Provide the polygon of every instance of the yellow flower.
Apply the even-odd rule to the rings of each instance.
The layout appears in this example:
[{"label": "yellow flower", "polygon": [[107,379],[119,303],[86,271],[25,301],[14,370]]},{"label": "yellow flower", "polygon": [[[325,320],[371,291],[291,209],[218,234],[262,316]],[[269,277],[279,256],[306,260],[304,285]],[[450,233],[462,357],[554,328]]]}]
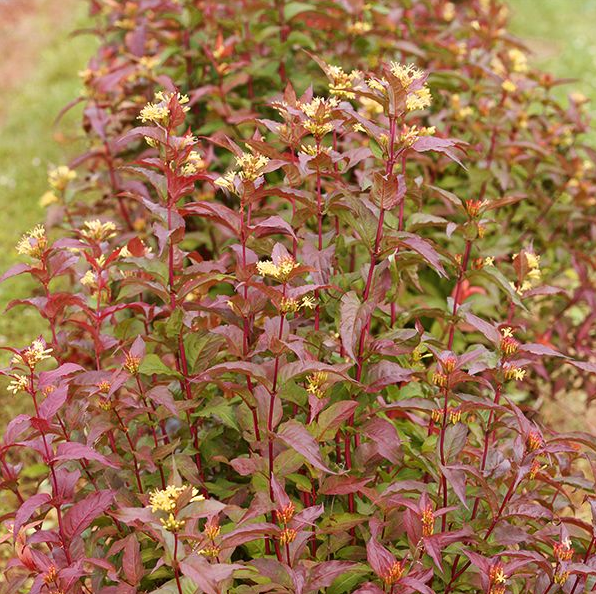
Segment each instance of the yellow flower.
[{"label": "yellow flower", "polygon": [[306,388],[307,392],[313,395],[319,399],[323,397],[325,393],[323,387],[328,378],[328,372],[315,372],[307,377],[307,386]]},{"label": "yellow flower", "polygon": [[486,257],[483,262],[483,266],[494,266],[494,257]]},{"label": "yellow flower", "polygon": [[403,64],[395,62],[391,62],[390,66],[390,70],[393,75],[400,80],[400,81],[406,90],[413,82],[422,78],[425,73],[413,64]]},{"label": "yellow flower", "polygon": [[297,312],[300,306],[299,302],[295,299],[283,297],[280,304],[280,311],[284,314]]},{"label": "yellow flower", "polygon": [[516,48],[513,48],[508,51],[508,56],[512,63],[512,67],[514,72],[519,73],[526,73],[528,70],[527,58],[525,54],[520,50]]},{"label": "yellow flower", "polygon": [[308,309],[314,309],[316,304],[314,299],[312,296],[308,295],[303,297],[301,302],[301,306]]},{"label": "yellow flower", "polygon": [[20,355],[22,359],[29,367],[33,367],[38,363],[51,357],[53,350],[52,348],[46,348],[47,346],[45,342],[41,339],[35,339],[28,348],[23,351]]},{"label": "yellow flower", "polygon": [[[160,511],[169,512],[175,510],[177,502],[181,494],[185,492],[188,487],[184,486],[177,487],[173,485],[168,485],[164,490],[156,490],[150,494],[149,502],[153,513]],[[198,490],[193,487],[192,492],[191,502],[200,501],[204,500],[204,496],[198,494]]]},{"label": "yellow flower", "polygon": [[97,287],[97,281],[95,272],[92,270],[88,270],[83,276],[80,280],[80,283],[84,286],[93,289]]},{"label": "yellow flower", "polygon": [[171,512],[167,518],[167,519],[160,518],[160,522],[165,529],[172,532],[179,532],[183,528],[185,524],[185,520],[177,520]]},{"label": "yellow flower", "polygon": [[431,105],[432,99],[429,88],[426,85],[420,89],[415,91],[407,96],[406,101],[406,106],[408,111],[422,110]]},{"label": "yellow flower", "polygon": [[236,158],[237,165],[242,169],[239,173],[240,178],[246,181],[252,182],[262,175],[262,171],[269,162],[269,158],[258,153],[253,154],[251,153],[245,153],[241,156]]},{"label": "yellow flower", "polygon": [[214,183],[218,186],[232,192],[235,191],[235,186],[234,182],[237,172],[235,171],[230,171],[223,176],[216,179]]},{"label": "yellow flower", "polygon": [[[167,123],[170,113],[168,105],[174,93],[166,93],[159,91],[155,93],[154,103],[148,102],[141,111],[138,117],[143,123],[150,122],[162,125],[168,124]],[[177,93],[176,96],[179,103],[183,105],[189,102],[188,96]],[[188,105],[181,108],[186,113],[189,109]]]},{"label": "yellow flower", "polygon": [[59,198],[53,192],[49,191],[46,191],[41,197],[39,201],[40,206],[45,207],[47,207],[59,201]]},{"label": "yellow flower", "polygon": [[513,93],[517,90],[517,86],[509,79],[507,79],[503,81],[501,86],[504,91],[508,93]]},{"label": "yellow flower", "polygon": [[[366,115],[370,118],[383,113],[383,106],[377,101],[371,98],[364,96],[360,96],[359,100]],[[361,131],[365,131],[363,128]],[[362,124],[355,124],[358,125]]]},{"label": "yellow flower", "polygon": [[191,151],[188,156],[184,164],[181,169],[182,176],[188,176],[196,174],[199,171],[205,169],[205,163],[200,154],[196,151]]},{"label": "yellow flower", "polygon": [[7,388],[8,391],[15,395],[19,392],[28,390],[29,384],[29,378],[23,375],[16,375],[9,384]]},{"label": "yellow flower", "polygon": [[17,253],[29,256],[33,258],[40,259],[47,246],[47,238],[44,226],[38,224],[36,227],[24,235],[18,243],[16,247]]},{"label": "yellow flower", "polygon": [[361,35],[368,32],[372,29],[372,25],[368,22],[358,21],[360,22],[350,23],[347,28],[347,32],[352,35]]},{"label": "yellow flower", "polygon": [[69,168],[68,166],[60,166],[48,172],[48,183],[55,191],[61,192],[65,189],[69,182],[73,180],[77,177],[77,173]]},{"label": "yellow flower", "polygon": [[447,22],[450,22],[454,20],[456,14],[455,9],[455,5],[451,2],[447,2],[444,6],[442,15],[443,19]]},{"label": "yellow flower", "polygon": [[110,221],[103,223],[98,219],[90,221],[85,221],[84,224],[85,229],[81,230],[81,235],[87,239],[99,242],[106,240],[116,235],[116,227],[114,223]]},{"label": "yellow flower", "polygon": [[358,78],[362,74],[358,71],[352,71],[349,75],[339,66],[331,65],[326,68],[327,75],[332,78],[333,82],[329,84],[329,90],[331,94],[352,99],[356,96],[354,93],[349,90],[353,87],[354,80]]},{"label": "yellow flower", "polygon": [[281,259],[279,265],[274,264],[272,261],[265,261],[257,262],[257,270],[261,276],[270,276],[282,282],[286,281],[291,273],[298,265],[291,256],[284,257],[286,258]]}]

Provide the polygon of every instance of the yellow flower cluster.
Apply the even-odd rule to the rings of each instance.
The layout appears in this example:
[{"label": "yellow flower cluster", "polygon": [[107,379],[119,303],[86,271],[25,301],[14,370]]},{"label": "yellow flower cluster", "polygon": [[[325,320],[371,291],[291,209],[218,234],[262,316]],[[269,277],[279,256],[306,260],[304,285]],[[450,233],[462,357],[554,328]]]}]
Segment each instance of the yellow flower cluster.
[{"label": "yellow flower cluster", "polygon": [[29,378],[23,375],[16,375],[10,382],[7,388],[8,391],[15,395],[19,392],[28,390],[29,384]]},{"label": "yellow flower cluster", "polygon": [[[183,493],[189,488],[185,486],[177,487],[173,485],[168,485],[164,490],[156,490],[150,495],[149,502],[153,513],[160,511],[171,512],[176,509],[177,502],[182,493]],[[199,494],[197,489],[193,487],[191,492],[192,496],[190,500],[192,502],[204,500],[204,496]]]},{"label": "yellow flower cluster", "polygon": [[409,147],[413,145],[419,138],[426,136],[431,136],[435,134],[436,130],[435,126],[429,127],[425,127],[419,128],[415,125],[410,126],[404,125],[399,138],[400,143],[405,147]]},{"label": "yellow flower cluster", "polygon": [[332,118],[332,113],[339,105],[339,100],[335,97],[326,98],[320,97],[314,97],[310,102],[306,103],[298,102],[297,106],[309,119],[303,123],[304,128],[314,136],[320,138],[333,130],[333,125],[330,121]]},{"label": "yellow flower cluster", "polygon": [[266,167],[270,160],[269,158],[258,153],[253,154],[251,153],[245,153],[241,156],[236,158],[236,163],[242,169],[239,173],[240,178],[246,181],[252,182],[262,175],[262,170]]},{"label": "yellow flower cluster", "polygon": [[93,289],[97,288],[97,276],[94,270],[89,269],[81,278],[79,283],[88,288]]},{"label": "yellow flower cluster", "polygon": [[526,73],[528,70],[528,63],[526,54],[517,48],[513,48],[508,51],[508,57],[511,62],[513,71],[517,73]]},{"label": "yellow flower cluster", "polygon": [[360,102],[365,115],[372,119],[376,115],[383,113],[383,106],[377,101],[369,97],[361,96],[359,99]]},{"label": "yellow flower cluster", "polygon": [[38,225],[27,233],[22,236],[16,247],[17,253],[28,256],[33,258],[40,259],[47,246],[47,238],[45,229],[43,225]]},{"label": "yellow flower cluster", "polygon": [[269,260],[257,262],[257,270],[261,276],[270,276],[281,282],[286,282],[293,270],[299,266],[291,256],[286,256],[280,260],[279,264],[277,266],[274,262]]},{"label": "yellow flower cluster", "polygon": [[90,221],[85,221],[84,226],[85,228],[81,230],[81,235],[86,239],[98,242],[106,240],[116,235],[116,227],[114,223],[110,221],[103,223],[97,219]]},{"label": "yellow flower cluster", "polygon": [[503,566],[501,562],[497,562],[489,569],[489,594],[505,594],[506,588],[504,584],[506,583],[506,577]]},{"label": "yellow flower cluster", "polygon": [[351,99],[355,97],[355,95],[351,90],[355,80],[361,76],[360,72],[355,70],[348,74],[339,66],[331,65],[327,67],[326,74],[332,78],[332,83],[329,84],[329,90],[331,94],[341,97]]},{"label": "yellow flower cluster", "polygon": [[245,153],[236,158],[236,164],[240,167],[240,171],[230,171],[223,176],[216,179],[214,184],[233,193],[236,190],[235,181],[237,175],[244,181],[253,182],[263,175],[263,170],[271,159],[258,153]]},{"label": "yellow flower cluster", "polygon": [[59,202],[59,197],[55,193],[51,191],[47,191],[40,197],[39,204],[41,207],[45,208],[55,203]]},{"label": "yellow flower cluster", "polygon": [[172,532],[179,532],[183,528],[185,524],[185,520],[177,520],[174,515],[170,513],[167,518],[160,518],[160,522],[165,529]]},{"label": "yellow flower cluster", "polygon": [[234,183],[236,175],[236,171],[231,171],[222,176],[216,179],[214,184],[231,192],[235,191],[235,185]]},{"label": "yellow flower cluster", "polygon": [[328,378],[328,372],[315,372],[307,377],[307,386],[306,388],[307,392],[315,396],[320,399],[325,395],[325,391],[323,387]]},{"label": "yellow flower cluster", "polygon": [[372,29],[372,25],[370,23],[362,21],[357,21],[349,24],[347,28],[347,32],[352,35],[361,35],[368,32]]},{"label": "yellow flower cluster", "polygon": [[[155,95],[154,102],[150,102],[145,105],[138,116],[142,123],[151,122],[161,125],[166,125],[170,116],[169,103],[174,93],[165,93],[159,90]],[[176,97],[184,112],[187,112],[190,108],[184,104],[189,102],[188,96],[177,93]]]},{"label": "yellow flower cluster", "polygon": [[41,339],[37,339],[32,342],[33,343],[17,356],[13,357],[12,362],[15,363],[20,363],[19,358],[27,365],[32,368],[38,363],[51,357],[53,350],[52,348],[46,348],[47,346],[45,342]]},{"label": "yellow flower cluster", "polygon": [[455,6],[453,2],[448,2],[444,5],[442,13],[442,17],[446,22],[450,22],[454,20],[456,13]]},{"label": "yellow flower cluster", "polygon": [[190,176],[195,174],[205,168],[205,163],[200,154],[196,151],[191,151],[181,169],[181,174],[184,176]]},{"label": "yellow flower cluster", "polygon": [[521,381],[525,378],[526,374],[526,370],[518,367],[512,366],[506,366],[504,369],[504,375],[507,380],[514,380]]},{"label": "yellow flower cluster", "polygon": [[512,283],[512,285],[518,294],[522,294],[532,289],[535,284],[541,281],[542,275],[540,268],[540,256],[532,252],[524,250],[518,254],[513,254],[513,261],[520,257],[522,253],[528,269],[519,287]]},{"label": "yellow flower cluster", "polygon": [[55,191],[62,192],[67,187],[68,183],[77,178],[77,173],[69,168],[68,166],[60,166],[48,172],[48,183]]}]

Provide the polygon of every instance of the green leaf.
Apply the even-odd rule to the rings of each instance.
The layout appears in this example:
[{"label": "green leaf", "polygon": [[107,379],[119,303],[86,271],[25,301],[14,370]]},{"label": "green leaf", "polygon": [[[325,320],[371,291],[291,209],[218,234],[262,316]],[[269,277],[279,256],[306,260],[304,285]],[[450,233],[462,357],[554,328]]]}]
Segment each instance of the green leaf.
[{"label": "green leaf", "polygon": [[172,338],[176,337],[180,335],[182,329],[184,312],[181,308],[176,308],[170,315],[167,322],[165,326],[165,333],[168,338]]},{"label": "green leaf", "polygon": [[364,564],[347,569],[342,575],[338,576],[326,590],[326,594],[347,594],[355,591],[356,587],[363,581],[365,576],[369,575],[370,571]]},{"label": "green leaf", "polygon": [[179,378],[182,377],[176,370],[164,364],[158,355],[154,354],[147,354],[145,357],[139,368],[139,372],[146,375],[158,374],[172,376]]},{"label": "green leaf", "polygon": [[284,8],[284,17],[286,20],[290,20],[300,13],[313,11],[313,5],[305,2],[289,2]]},{"label": "green leaf", "polygon": [[231,403],[225,400],[218,400],[209,405],[201,408],[202,409],[193,416],[206,417],[215,416],[226,426],[237,431],[240,430],[236,420],[234,409],[231,404]]}]

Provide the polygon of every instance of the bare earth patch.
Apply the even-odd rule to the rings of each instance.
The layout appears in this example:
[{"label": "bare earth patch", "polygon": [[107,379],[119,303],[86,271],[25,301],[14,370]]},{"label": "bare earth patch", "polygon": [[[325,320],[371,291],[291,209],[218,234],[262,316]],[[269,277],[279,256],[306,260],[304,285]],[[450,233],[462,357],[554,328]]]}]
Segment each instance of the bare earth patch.
[{"label": "bare earth patch", "polygon": [[43,49],[55,36],[57,29],[62,29],[68,14],[73,14],[74,0],[0,0],[0,79],[1,83],[0,98],[0,119],[10,109],[14,90],[18,89],[20,82],[25,80],[35,70],[36,64]]}]

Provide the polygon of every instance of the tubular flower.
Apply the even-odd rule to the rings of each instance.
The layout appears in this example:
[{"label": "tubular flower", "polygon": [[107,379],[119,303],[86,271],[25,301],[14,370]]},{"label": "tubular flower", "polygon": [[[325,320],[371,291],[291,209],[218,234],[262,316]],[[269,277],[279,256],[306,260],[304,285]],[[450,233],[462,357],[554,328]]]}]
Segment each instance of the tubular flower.
[{"label": "tubular flower", "polygon": [[518,351],[519,347],[519,343],[513,336],[513,330],[509,327],[505,327],[501,329],[502,337],[500,343],[500,349],[505,356],[510,356],[514,354]]},{"label": "tubular flower", "polygon": [[506,589],[505,584],[507,579],[504,570],[502,563],[497,562],[491,566],[489,573],[489,585],[488,594],[505,594]]},{"label": "tubular flower", "polygon": [[43,225],[38,225],[30,231],[22,236],[16,247],[17,253],[28,256],[33,258],[40,259],[47,247],[48,242],[45,229]]},{"label": "tubular flower", "polygon": [[23,375],[16,375],[10,382],[6,389],[14,395],[15,395],[19,392],[27,390],[29,386],[29,378]]},{"label": "tubular flower", "polygon": [[514,380],[521,381],[525,378],[526,374],[526,370],[512,365],[505,365],[504,368],[505,379],[510,380]]},{"label": "tubular flower", "polygon": [[161,517],[160,522],[165,529],[171,532],[178,532],[183,528],[185,524],[185,520],[177,520],[171,512],[166,519],[162,518]]},{"label": "tubular flower", "polygon": [[204,529],[204,533],[206,537],[213,541],[220,535],[221,529],[216,518],[207,522]]},{"label": "tubular flower", "polygon": [[139,371],[141,361],[140,357],[134,356],[129,353],[127,353],[125,358],[124,367],[131,375],[137,375]]},{"label": "tubular flower", "polygon": [[66,188],[70,181],[76,179],[77,175],[76,171],[72,170],[67,166],[60,166],[48,172],[48,182],[52,189],[61,193]]},{"label": "tubular flower", "polygon": [[41,196],[39,202],[40,206],[44,207],[44,208],[49,206],[52,204],[59,202],[59,199],[54,192],[48,191]]},{"label": "tubular flower", "polygon": [[324,396],[324,392],[323,387],[328,378],[328,372],[315,372],[307,377],[307,385],[306,389],[308,393],[313,395],[320,399]]},{"label": "tubular flower", "polygon": [[281,545],[290,544],[295,540],[297,536],[297,531],[294,529],[285,527],[281,532],[279,536],[279,540]]},{"label": "tubular flower", "polygon": [[571,560],[573,556],[573,549],[571,541],[568,537],[560,543],[555,543],[553,547],[553,551],[555,559],[560,562],[567,562]]},{"label": "tubular flower", "polygon": [[290,298],[282,297],[280,305],[280,310],[283,314],[294,313],[298,311],[300,307],[300,303],[296,299]]},{"label": "tubular flower", "polygon": [[236,158],[237,165],[242,169],[239,173],[240,178],[246,181],[252,182],[254,181],[263,174],[263,170],[269,162],[270,158],[258,153],[253,154],[251,153],[245,153],[241,156]]},{"label": "tubular flower", "polygon": [[536,431],[531,431],[528,436],[528,449],[533,452],[543,447],[544,443],[542,436]]},{"label": "tubular flower", "polygon": [[431,505],[427,505],[423,511],[422,516],[422,532],[423,536],[427,537],[432,535],[434,531],[434,521],[435,517],[434,515],[434,511]]},{"label": "tubular flower", "polygon": [[390,585],[394,584],[400,580],[404,573],[404,562],[395,561],[391,567],[382,575],[380,576],[383,581],[386,585]]},{"label": "tubular flower", "polygon": [[98,219],[84,222],[84,228],[80,232],[83,237],[89,240],[100,242],[108,239],[116,235],[116,227],[114,223],[110,221],[103,223]]},{"label": "tubular flower", "polygon": [[274,264],[272,261],[265,261],[257,262],[257,270],[261,276],[270,276],[281,282],[286,282],[291,273],[298,265],[290,255],[281,259],[278,265]]},{"label": "tubular flower", "polygon": [[276,513],[280,521],[285,525],[289,523],[293,517],[295,512],[295,505],[291,502],[285,507]]},{"label": "tubular flower", "polygon": [[[173,96],[173,93],[165,93],[159,90],[155,95],[153,103],[147,103],[143,108],[138,117],[143,123],[152,122],[161,125],[167,125],[170,114],[170,110],[168,106]],[[184,104],[189,102],[188,96],[176,92],[176,98],[184,112],[188,112],[190,108]]]},{"label": "tubular flower", "polygon": [[21,352],[20,356],[25,363],[30,367],[34,367],[38,363],[44,360],[51,358],[52,348],[46,348],[47,346],[45,342],[41,339],[35,339],[28,348]]},{"label": "tubular flower", "polygon": [[[175,509],[180,495],[186,491],[188,487],[183,486],[179,487],[172,485],[168,485],[164,490],[156,490],[150,495],[149,502],[153,513],[160,511],[170,512]],[[193,487],[192,490],[192,495],[191,502],[204,500],[204,496],[198,494],[198,490]]]},{"label": "tubular flower", "polygon": [[205,163],[201,156],[199,152],[195,151],[191,151],[188,156],[185,163],[182,165],[181,172],[182,176],[190,176],[195,174],[205,168]]},{"label": "tubular flower", "polygon": [[352,71],[349,75],[339,66],[332,65],[327,67],[326,74],[333,80],[329,85],[330,93],[337,96],[352,99],[355,97],[354,93],[349,90],[352,89],[354,81],[362,74],[358,71]]}]

